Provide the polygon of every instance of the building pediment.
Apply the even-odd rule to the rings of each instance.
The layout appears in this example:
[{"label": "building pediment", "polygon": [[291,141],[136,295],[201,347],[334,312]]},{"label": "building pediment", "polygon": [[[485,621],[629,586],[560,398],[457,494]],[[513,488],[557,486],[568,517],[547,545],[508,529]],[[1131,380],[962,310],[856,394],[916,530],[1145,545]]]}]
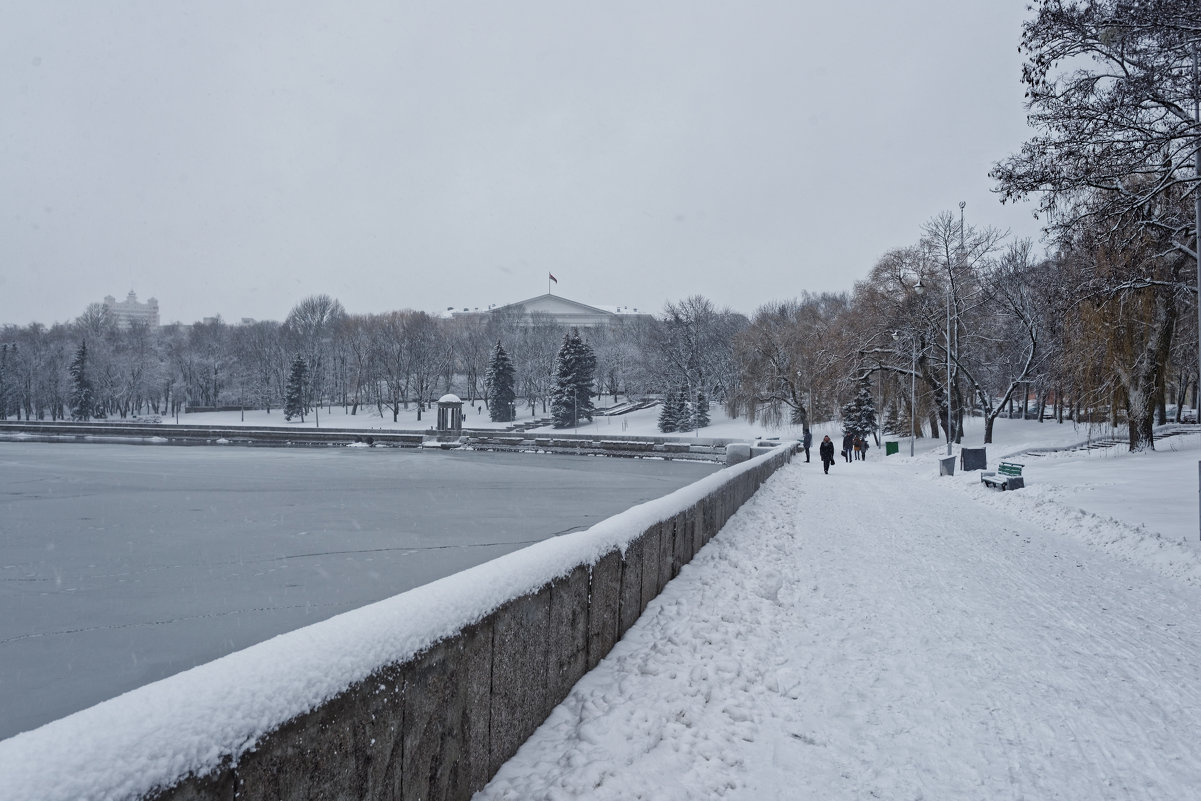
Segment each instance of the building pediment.
[{"label": "building pediment", "polygon": [[485,312],[475,311],[451,312],[451,316],[457,318],[482,318],[486,315],[492,315],[518,318],[526,325],[534,324],[536,320],[548,319],[555,324],[568,328],[583,328],[606,327],[637,319],[651,319],[650,315],[611,310],[586,304],[553,294],[548,293],[536,297],[492,308]]},{"label": "building pediment", "polygon": [[569,315],[602,316],[617,316],[611,312],[549,293],[537,297],[513,303],[494,309],[494,313],[516,312],[526,314],[545,314],[557,317]]}]

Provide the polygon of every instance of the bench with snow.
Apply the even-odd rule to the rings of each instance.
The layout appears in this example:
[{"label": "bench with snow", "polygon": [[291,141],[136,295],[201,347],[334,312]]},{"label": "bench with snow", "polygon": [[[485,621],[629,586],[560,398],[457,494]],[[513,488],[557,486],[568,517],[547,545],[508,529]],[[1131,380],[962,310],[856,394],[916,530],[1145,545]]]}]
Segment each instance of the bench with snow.
[{"label": "bench with snow", "polygon": [[980,480],[986,485],[1003,491],[1009,489],[1019,489],[1024,487],[1024,478],[1022,474],[1023,464],[1008,462],[1001,462],[996,472],[988,472],[982,473]]}]

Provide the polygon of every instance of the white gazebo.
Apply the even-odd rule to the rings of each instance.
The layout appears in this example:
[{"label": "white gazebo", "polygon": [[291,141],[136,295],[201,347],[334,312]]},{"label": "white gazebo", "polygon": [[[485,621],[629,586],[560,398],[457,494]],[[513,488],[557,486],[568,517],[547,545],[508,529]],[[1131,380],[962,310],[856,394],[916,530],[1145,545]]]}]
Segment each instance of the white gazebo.
[{"label": "white gazebo", "polygon": [[447,394],[438,399],[437,422],[436,427],[438,431],[462,431],[462,409],[463,401],[457,396],[453,394]]}]

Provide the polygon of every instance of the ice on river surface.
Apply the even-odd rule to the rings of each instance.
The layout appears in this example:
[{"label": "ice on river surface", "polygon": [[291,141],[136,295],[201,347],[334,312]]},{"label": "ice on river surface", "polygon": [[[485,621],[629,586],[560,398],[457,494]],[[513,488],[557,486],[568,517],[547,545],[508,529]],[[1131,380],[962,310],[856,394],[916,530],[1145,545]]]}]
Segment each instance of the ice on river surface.
[{"label": "ice on river surface", "polygon": [[291,449],[191,448],[0,442],[0,665],[0,740],[121,693],[282,633],[395,594],[554,535],[586,527],[638,503],[667,494],[718,469],[714,464],[553,455],[412,451],[393,449]]}]

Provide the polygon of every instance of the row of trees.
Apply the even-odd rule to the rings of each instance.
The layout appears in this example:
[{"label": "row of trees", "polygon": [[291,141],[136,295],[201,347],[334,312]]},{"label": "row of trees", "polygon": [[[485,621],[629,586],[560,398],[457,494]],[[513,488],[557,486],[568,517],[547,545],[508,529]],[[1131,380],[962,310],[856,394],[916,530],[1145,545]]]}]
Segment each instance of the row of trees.
[{"label": "row of trees", "polygon": [[151,329],[141,326],[121,328],[101,306],[93,307],[71,324],[0,327],[0,418],[63,419],[82,415],[70,396],[76,381],[70,370],[73,354],[86,342],[86,375],[94,399],[83,417],[127,418],[142,414],[172,414],[184,408],[241,407],[283,411],[287,417],[300,417],[318,404],[344,406],[352,415],[367,407],[395,419],[414,404],[419,416],[433,399],[452,390],[472,403],[483,400],[496,420],[513,420],[519,406],[557,419],[590,419],[599,395],[656,393],[667,385],[712,393],[737,384],[730,337],[746,325],[746,318],[697,297],[666,305],[665,317],[579,332],[566,331],[547,316],[494,315],[484,318],[442,318],[408,310],[376,315],[349,315],[337,300],[322,294],[298,302],[283,322],[230,326],[219,320]]},{"label": "row of trees", "polygon": [[[100,325],[85,317],[70,325],[5,327],[0,353],[0,410],[6,418],[127,417],[142,413],[171,414],[179,404],[280,409],[287,418],[305,416],[315,404],[344,406],[352,415],[367,407],[394,418],[412,403],[419,410],[444,392],[455,391],[470,402],[484,401],[493,420],[514,420],[519,404],[564,426],[591,417],[601,394],[661,395],[660,427],[665,431],[688,431],[708,425],[710,397],[731,415],[798,426],[846,416],[842,406],[867,392],[891,433],[961,437],[964,414],[983,415],[989,442],[994,420],[1004,414],[1054,414],[1057,419],[1118,421],[1132,414],[1119,374],[1105,367],[1124,352],[1115,346],[1116,330],[1124,328],[1128,344],[1155,309],[1131,303],[1111,317],[1077,301],[1084,280],[1063,280],[1094,265],[1072,248],[1037,259],[1029,242],[1011,242],[993,229],[978,230],[950,212],[932,217],[915,243],[887,252],[851,293],[809,295],[764,305],[749,319],[696,297],[668,305],[661,317],[609,328],[567,333],[547,319],[445,319],[410,311],[360,316],[347,314],[336,300],[320,295],[297,304],[284,322],[227,327],[220,321],[152,330]],[[1178,315],[1150,403],[1164,421],[1169,403],[1179,407],[1196,384],[1196,332]]]},{"label": "row of trees", "polygon": [[734,339],[738,384],[726,401],[733,411],[801,424],[835,417],[836,401],[874,392],[888,430],[961,438],[965,413],[983,415],[987,443],[998,416],[1015,413],[1078,420],[1127,425],[1131,450],[1154,447],[1154,427],[1198,397],[1198,229],[1201,223],[1201,7],[1195,0],[1034,1],[1022,38],[1031,122],[1038,132],[1017,153],[999,162],[992,174],[1004,200],[1036,195],[1045,216],[1048,252],[1040,256],[1029,241],[1012,241],[1003,232],[966,225],[963,210],[938,214],[924,225],[916,242],[887,252],[849,295],[806,296],[764,306]]},{"label": "row of trees", "polygon": [[1057,254],[1048,272],[1054,303],[1063,310],[1062,339],[1071,346],[1072,358],[1058,366],[1057,380],[1074,383],[1093,405],[1122,409],[1128,422],[1131,449],[1152,447],[1155,416],[1162,418],[1165,397],[1182,403],[1187,387],[1197,382],[1197,290],[1198,228],[1201,224],[1201,73],[1197,62],[1201,38],[1201,5],[1194,0],[1094,0],[1087,2],[1035,0],[1021,38],[1030,122],[1037,132],[1019,151],[1000,162],[992,173],[1005,199],[1037,197]]},{"label": "row of trees", "polygon": [[[4,328],[0,368],[0,410],[7,417],[111,416],[172,412],[177,404],[280,408],[287,418],[304,416],[317,403],[393,415],[414,403],[419,410],[442,393],[455,391],[473,403],[482,399],[494,420],[513,420],[519,403],[566,426],[591,417],[601,393],[663,396],[659,426],[665,431],[688,431],[708,425],[710,397],[731,415],[807,428],[812,421],[846,417],[847,402],[872,404],[872,421],[854,425],[874,429],[876,408],[891,433],[961,437],[964,414],[982,415],[989,442],[994,420],[1004,414],[1054,414],[1057,419],[1115,421],[1131,414],[1126,396],[1115,391],[1118,379],[1103,368],[1115,349],[1096,332],[1138,320],[1125,309],[1117,320],[1100,318],[1075,300],[1079,284],[1062,280],[1088,264],[1074,249],[1036,259],[1031,242],[1011,242],[995,229],[976,229],[948,211],[929,220],[915,243],[887,252],[851,293],[809,294],[764,305],[749,319],[696,297],[668,305],[657,319],[583,332],[565,332],[548,319],[492,318],[444,319],[413,311],[349,316],[334,299],[320,295],[300,302],[283,322],[228,327],[219,321],[157,330],[118,328],[85,315],[69,326]],[[1196,384],[1196,333],[1188,334],[1187,316],[1178,319],[1153,400],[1161,420]],[[78,402],[79,375],[86,376],[87,407]]]},{"label": "row of trees", "polygon": [[[1176,314],[1169,347],[1155,351],[1155,378],[1143,408],[1132,404],[1127,382],[1158,321],[1154,291],[1125,290],[1091,303],[1079,300],[1100,265],[1077,247],[1036,258],[1030,242],[1009,242],[993,229],[978,230],[948,212],[929,220],[916,243],[887,252],[851,293],[809,295],[764,305],[749,319],[696,297],[668,306],[658,319],[581,333],[566,332],[547,320],[443,319],[412,311],[363,316],[347,315],[336,301],[321,295],[299,303],[285,322],[232,327],[216,322],[156,329],[94,328],[83,318],[72,325],[4,327],[0,355],[0,413],[9,418],[126,417],[141,413],[169,414],[186,400],[189,405],[280,408],[286,416],[302,416],[318,403],[395,416],[412,403],[420,408],[451,390],[473,402],[482,398],[495,420],[513,420],[519,403],[566,426],[590,417],[601,393],[663,396],[660,424],[664,431],[686,431],[707,426],[710,397],[731,415],[807,428],[814,421],[848,416],[842,406],[866,393],[891,433],[962,437],[964,414],[983,415],[987,442],[997,416],[1053,413],[1057,420],[1131,422],[1131,447],[1151,445],[1146,409],[1165,422],[1169,405],[1180,408],[1197,383],[1196,316]],[[1128,263],[1116,257],[1104,266]]]}]

